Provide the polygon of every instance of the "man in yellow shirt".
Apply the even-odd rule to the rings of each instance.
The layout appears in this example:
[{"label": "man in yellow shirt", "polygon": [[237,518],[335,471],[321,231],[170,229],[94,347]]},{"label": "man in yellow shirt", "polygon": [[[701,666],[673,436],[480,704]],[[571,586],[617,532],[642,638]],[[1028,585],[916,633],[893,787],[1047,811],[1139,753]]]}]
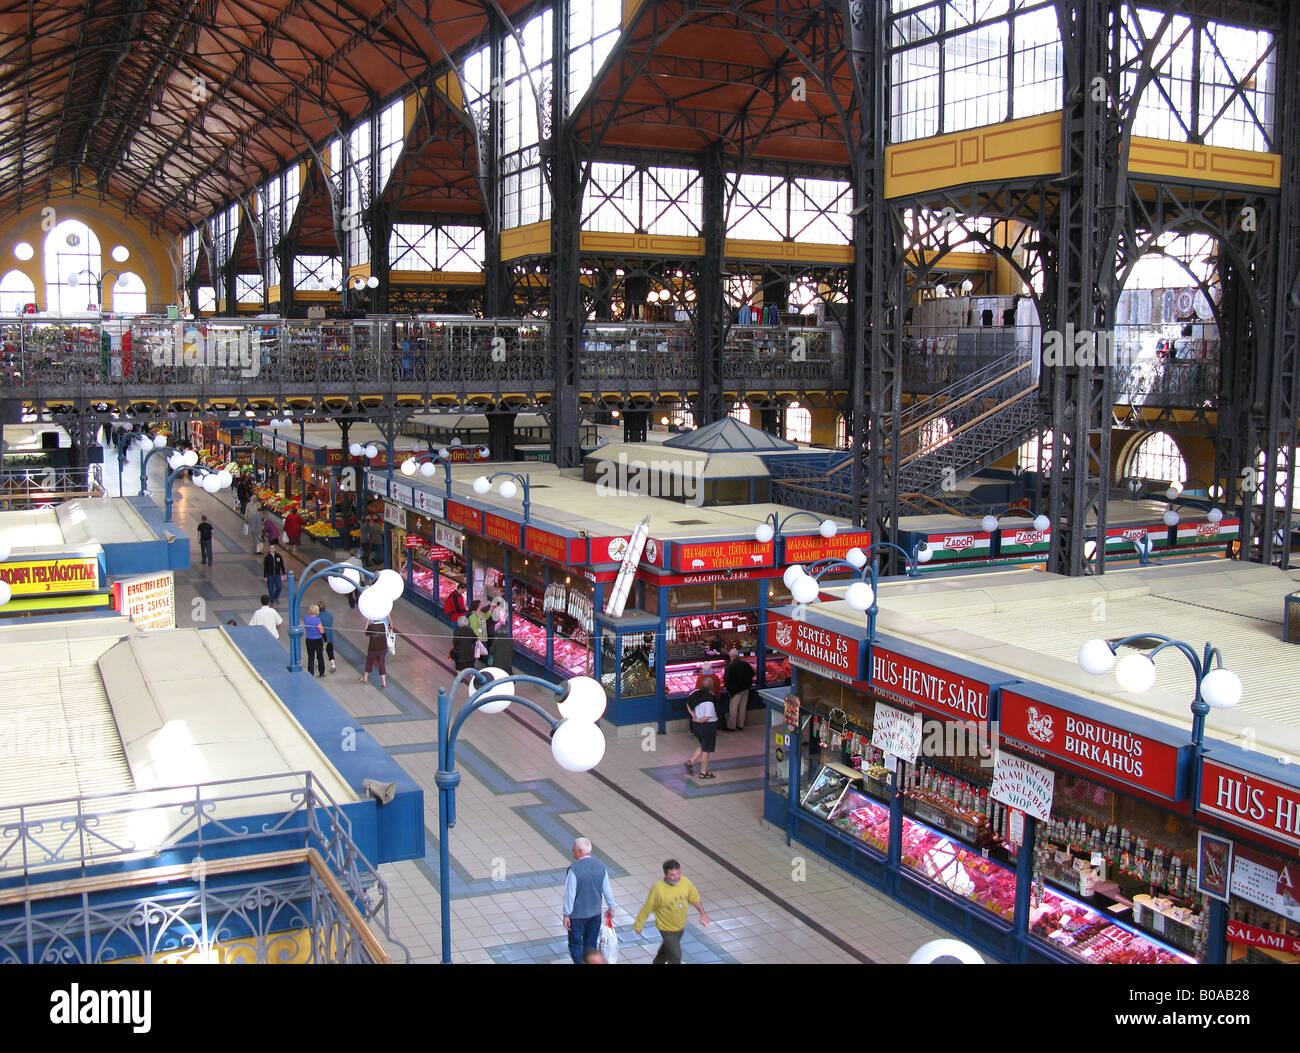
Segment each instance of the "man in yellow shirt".
[{"label": "man in yellow shirt", "polygon": [[707,927],[710,923],[697,890],[691,881],[682,877],[679,862],[671,858],[663,863],[664,878],[653,885],[634,923],[634,931],[639,935],[648,916],[653,911],[662,942],[652,964],[682,964],[681,941],[688,914],[688,905],[696,906],[703,926]]}]

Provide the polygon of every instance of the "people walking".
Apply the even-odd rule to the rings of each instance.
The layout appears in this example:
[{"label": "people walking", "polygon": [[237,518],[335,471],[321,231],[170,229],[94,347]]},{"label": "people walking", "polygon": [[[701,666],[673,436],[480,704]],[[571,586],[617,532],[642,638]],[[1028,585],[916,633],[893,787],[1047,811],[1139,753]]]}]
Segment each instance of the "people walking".
[{"label": "people walking", "polygon": [[473,653],[474,664],[485,665],[489,653],[487,645],[487,625],[486,616],[480,600],[474,600],[470,606],[470,610],[467,616],[468,625],[475,638]]},{"label": "people walking", "polygon": [[201,560],[201,565],[213,566],[213,546],[212,542],[213,528],[206,515],[202,515],[197,528]]},{"label": "people walking", "polygon": [[282,584],[286,571],[283,558],[272,543],[265,555],[263,561],[263,575],[266,581],[268,594],[272,605],[274,606],[282,592]]},{"label": "people walking", "polygon": [[335,641],[334,616],[325,603],[321,602],[317,605],[319,609],[319,616],[322,626],[324,638],[325,651],[329,661],[329,671],[332,673],[336,672],[335,655],[334,645]]},{"label": "people walking", "polygon": [[755,671],[748,661],[740,657],[738,649],[733,647],[730,652],[730,660],[724,671],[724,688],[729,698],[726,731],[738,731],[744,728],[747,710],[749,692],[755,680]]},{"label": "people walking", "polygon": [[713,695],[706,688],[699,688],[686,698],[686,704],[691,721],[691,730],[700,745],[685,763],[686,772],[691,773],[695,762],[700,761],[699,779],[706,780],[716,778],[715,774],[709,771],[710,758],[716,747],[717,715]]},{"label": "people walking", "polygon": [[574,861],[567,870],[564,887],[563,922],[568,935],[568,946],[573,962],[580,965],[586,952],[597,948],[602,918],[602,901],[605,908],[603,916],[607,923],[613,925],[613,914],[617,907],[611,890],[607,868],[591,855],[592,848],[590,840],[580,836],[572,843],[571,850]]},{"label": "people walking", "polygon": [[313,604],[308,608],[308,612],[303,621],[305,636],[309,675],[313,673],[318,664],[320,678],[325,677],[324,636],[319,605]]},{"label": "people walking", "polygon": [[384,562],[382,553],[384,530],[382,523],[376,515],[363,520],[360,528],[365,561],[368,565],[372,565]]},{"label": "people walking", "polygon": [[456,585],[446,598],[443,605],[444,613],[451,621],[454,626],[459,618],[469,613],[465,597],[465,587],[461,585]]},{"label": "people walking", "polygon": [[264,627],[278,640],[278,631],[283,619],[279,613],[275,611],[271,604],[270,596],[262,595],[261,600],[261,606],[249,619],[249,625],[260,625]]},{"label": "people walking", "polygon": [[711,924],[698,891],[691,881],[681,875],[680,863],[673,858],[663,862],[663,879],[652,885],[645,902],[634,923],[634,930],[639,936],[650,913],[654,913],[657,927],[662,941],[652,964],[682,964],[681,942],[688,915],[688,907],[693,904],[698,910],[702,927]]},{"label": "people walking", "polygon": [[474,667],[475,663],[474,651],[476,642],[476,638],[469,626],[467,617],[461,616],[456,622],[450,655],[453,665],[457,672]]},{"label": "people walking", "polygon": [[386,659],[388,652],[388,643],[387,639],[389,626],[385,621],[371,621],[366,624],[365,632],[367,643],[365,670],[360,678],[363,683],[369,683],[369,675],[373,668],[377,667],[380,678],[380,687],[386,687]]},{"label": "people walking", "polygon": [[247,533],[252,537],[256,552],[260,554],[263,550],[263,528],[264,522],[262,506],[259,500],[252,500],[249,505],[246,516]]},{"label": "people walking", "polygon": [[241,516],[246,515],[249,503],[254,491],[254,485],[251,476],[242,473],[236,487],[236,494],[238,502],[238,510]]}]

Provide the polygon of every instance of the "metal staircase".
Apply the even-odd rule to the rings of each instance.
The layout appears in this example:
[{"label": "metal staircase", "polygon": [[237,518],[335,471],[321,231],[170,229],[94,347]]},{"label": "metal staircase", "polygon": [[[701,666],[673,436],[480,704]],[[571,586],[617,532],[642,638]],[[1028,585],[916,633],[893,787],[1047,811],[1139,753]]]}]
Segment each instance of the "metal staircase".
[{"label": "metal staircase", "polygon": [[[1032,381],[1031,362],[1025,353],[1017,352],[994,359],[945,388],[908,404],[900,416],[899,494],[911,498],[921,496],[935,498],[951,490],[950,482],[971,476],[1017,448],[1033,434],[1037,420],[1036,398],[1037,384]],[[851,516],[854,502],[862,497],[851,492],[853,450],[833,453],[827,471],[793,466],[773,479],[773,500],[828,514]]]}]

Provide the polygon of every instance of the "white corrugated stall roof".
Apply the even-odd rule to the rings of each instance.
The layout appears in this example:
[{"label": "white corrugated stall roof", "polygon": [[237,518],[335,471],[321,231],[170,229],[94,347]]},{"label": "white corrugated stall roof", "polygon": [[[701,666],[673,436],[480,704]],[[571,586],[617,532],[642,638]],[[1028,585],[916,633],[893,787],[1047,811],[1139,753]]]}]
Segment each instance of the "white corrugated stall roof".
[{"label": "white corrugated stall roof", "polygon": [[[1167,650],[1157,657],[1158,685],[1144,695],[1121,692],[1112,675],[1089,677],[1077,665],[1078,647],[1091,638],[1117,639],[1136,634],[1160,634],[1189,644],[1200,656],[1207,640],[1222,652],[1224,666],[1241,676],[1245,689],[1242,703],[1233,710],[1210,712],[1206,736],[1254,746],[1264,753],[1300,760],[1300,646],[1282,642],[1285,595],[1300,590],[1300,573],[1216,558],[1197,562],[1114,569],[1099,577],[1067,577],[1028,570],[881,581],[877,630],[1190,730],[1195,684],[1191,665],[1182,654]],[[818,605],[827,613],[862,627],[864,616],[840,601]]]}]

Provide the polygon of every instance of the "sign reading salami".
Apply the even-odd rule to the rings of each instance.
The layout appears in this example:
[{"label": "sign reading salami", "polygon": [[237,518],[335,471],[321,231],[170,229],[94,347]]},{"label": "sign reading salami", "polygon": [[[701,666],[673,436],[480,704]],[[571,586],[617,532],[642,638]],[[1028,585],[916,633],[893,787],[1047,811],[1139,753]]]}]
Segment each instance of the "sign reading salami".
[{"label": "sign reading salami", "polygon": [[689,543],[676,543],[673,547],[673,568],[682,571],[700,571],[773,566],[774,541],[760,542],[753,540]]},{"label": "sign reading salami", "polygon": [[773,613],[769,615],[767,627],[767,645],[787,654],[792,662],[844,682],[852,682],[862,679],[862,658],[863,642],[819,626]]},{"label": "sign reading salami", "polygon": [[872,737],[871,742],[873,746],[911,763],[915,763],[921,745],[922,729],[922,719],[919,713],[907,713],[882,704],[876,704],[874,712]]},{"label": "sign reading salami", "polygon": [[877,644],[873,650],[871,686],[876,694],[909,704],[917,704],[967,720],[986,721],[989,715],[989,686],[981,682],[893,652]]},{"label": "sign reading salami", "polygon": [[1023,696],[1005,688],[1001,693],[1000,736],[1025,744],[1033,751],[1058,757],[1089,770],[1176,800],[1179,750],[1175,746]]},{"label": "sign reading salami", "polygon": [[1205,758],[1202,765],[1201,787],[1199,806],[1201,810],[1212,813],[1300,848],[1300,790]]},{"label": "sign reading salami", "polygon": [[871,544],[871,533],[863,531],[840,532],[830,538],[825,538],[818,534],[784,537],[783,561],[787,564],[804,564],[830,558],[842,559],[849,550],[856,547],[867,551]]},{"label": "sign reading salami", "polygon": [[484,532],[487,536],[507,543],[515,547],[520,546],[520,524],[504,517],[490,513],[484,513]]},{"label": "sign reading salami", "polygon": [[1280,951],[1294,955],[1300,955],[1300,937],[1258,928],[1239,921],[1227,920],[1226,938],[1228,942]]},{"label": "sign reading salami", "polygon": [[1054,789],[1054,773],[1050,770],[999,750],[995,753],[993,783],[990,792],[992,798],[1041,820],[1048,820],[1052,809]]},{"label": "sign reading salami", "polygon": [[1293,921],[1300,922],[1300,862],[1279,860],[1237,843],[1232,858],[1231,891],[1233,895],[1264,907]]},{"label": "sign reading salami", "polygon": [[113,588],[116,608],[129,618],[134,625],[143,630],[155,630],[176,628],[173,573],[169,571],[153,575],[131,578],[114,583]]},{"label": "sign reading salami", "polygon": [[482,524],[482,511],[453,501],[446,501],[446,518],[453,524],[470,528],[481,533],[483,529]]},{"label": "sign reading salami", "polygon": [[575,554],[571,559],[571,546],[575,548],[584,543],[579,539],[571,539],[529,526],[524,527],[524,547],[529,551],[558,563],[577,563],[583,559]]},{"label": "sign reading salami", "polygon": [[6,582],[15,596],[87,592],[100,588],[99,563],[96,557],[65,558],[11,561],[0,565],[0,578]]}]

